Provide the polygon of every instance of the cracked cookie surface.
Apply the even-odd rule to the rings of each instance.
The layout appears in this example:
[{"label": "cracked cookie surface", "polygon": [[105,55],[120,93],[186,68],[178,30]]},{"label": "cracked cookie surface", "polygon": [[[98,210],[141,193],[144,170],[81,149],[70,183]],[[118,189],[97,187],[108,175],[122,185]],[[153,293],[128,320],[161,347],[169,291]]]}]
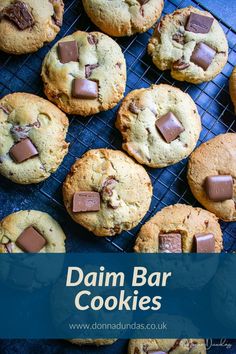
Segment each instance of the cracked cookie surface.
[{"label": "cracked cookie surface", "polygon": [[130,36],[136,33],[146,32],[157,20],[160,17],[164,4],[163,0],[109,0],[111,1],[103,0],[83,0],[84,9],[94,24],[104,32],[112,36]]},{"label": "cracked cookie surface", "polygon": [[[55,172],[58,167],[61,163],[68,150],[68,145],[65,140],[68,127],[68,120],[65,114],[59,110],[56,106],[46,100],[34,95],[26,93],[15,93],[6,96],[0,100],[0,173],[14,182],[22,184],[26,184],[37,183],[49,177],[51,173]],[[19,142],[28,141],[32,143],[38,154],[20,163],[15,161],[10,154],[11,149]]]},{"label": "cracked cookie surface", "polygon": [[145,224],[141,229],[136,240],[134,248],[135,252],[146,253],[159,253],[159,234],[167,234],[177,232],[181,234],[182,240],[182,253],[194,252],[194,234],[210,233],[214,235],[215,241],[215,253],[221,252],[222,246],[222,232],[218,220],[215,215],[201,208],[195,208],[191,206],[182,204],[178,204],[166,207],[160,211]]},{"label": "cracked cookie surface", "polygon": [[[116,127],[120,130],[124,140],[122,147],[140,163],[144,164],[150,167],[164,167],[177,162],[188,156],[193,150],[198,140],[201,129],[201,121],[197,111],[197,107],[189,95],[183,92],[179,89],[169,85],[162,84],[160,85],[154,85],[147,89],[141,89],[132,91],[125,97],[119,110],[116,123]],[[172,112],[177,118],[185,130],[178,137],[169,143],[166,142],[156,127],[156,120],[167,113]]]},{"label": "cracked cookie surface", "polygon": [[189,161],[187,178],[192,192],[196,199],[207,209],[217,215],[221,219],[227,221],[236,221],[236,211],[235,207],[236,197],[236,183],[233,184],[233,198],[223,201],[218,202],[210,200],[205,191],[204,185],[206,177],[211,176],[228,175],[232,176],[234,183],[236,178],[236,157],[235,153],[236,147],[236,133],[225,133],[227,134],[222,134],[200,145],[191,155]]},{"label": "cracked cookie surface", "polygon": [[206,348],[205,343],[203,339],[133,339],[129,341],[128,354],[142,354],[151,353],[155,354],[155,352],[159,353],[161,350],[161,353],[181,354],[189,353],[194,354],[206,354]]},{"label": "cracked cookie surface", "polygon": [[[157,27],[148,45],[148,51],[152,58],[154,64],[161,70],[171,70],[171,76],[176,79],[182,81],[186,81],[197,84],[203,82],[211,80],[220,73],[227,61],[228,55],[228,44],[223,30],[215,18],[214,18],[208,33],[197,33],[186,29],[187,24],[191,13],[207,17],[211,19],[214,17],[209,13],[201,11],[196,8],[190,6],[176,11],[163,17]],[[202,46],[198,52],[194,59],[193,56],[195,49],[199,49],[199,44]],[[201,60],[204,56],[204,62]]]},{"label": "cracked cookie surface", "polygon": [[[126,64],[124,56],[118,44],[111,38],[99,32],[86,32],[78,31],[69,36],[65,37],[56,44],[47,55],[44,60],[42,70],[42,78],[44,82],[44,91],[49,100],[53,101],[64,111],[71,114],[76,114],[86,116],[110,109],[116,105],[122,98],[125,90],[126,82]],[[66,42],[72,42],[76,48],[77,54],[67,62],[62,64],[62,60],[59,56],[59,45]],[[81,79],[80,82],[84,83],[86,87],[88,96],[76,97],[73,86],[76,79]],[[69,52],[65,50],[65,54]],[[95,92],[97,85],[97,93]],[[76,92],[78,95],[78,87]],[[90,86],[88,88],[87,82]]]},{"label": "cracked cookie surface", "polygon": [[[152,187],[150,179],[147,173],[143,167],[137,164],[123,152],[117,150],[101,149],[90,150],[74,163],[63,185],[63,196],[66,209],[72,218],[77,222],[98,236],[111,236],[120,233],[124,230],[129,230],[139,223],[149,209],[152,195]],[[91,191],[99,193],[101,198],[101,203],[100,210],[93,212],[73,212],[72,203],[74,194],[80,191]]]},{"label": "cracked cookie surface", "polygon": [[44,44],[52,41],[60,30],[62,24],[64,9],[64,4],[62,0],[40,0],[42,1],[34,0],[1,0],[0,5],[0,50],[13,54],[22,54],[34,52],[41,48]]},{"label": "cracked cookie surface", "polygon": [[32,210],[22,210],[9,215],[4,218],[0,223],[0,239],[1,245],[10,243],[12,244],[11,253],[19,253],[24,252],[21,248],[17,246],[16,242],[17,240],[24,230],[31,226],[37,229],[40,234],[44,237],[46,241],[45,246],[38,252],[43,253],[65,253],[65,235],[59,224],[48,214],[40,211]]}]

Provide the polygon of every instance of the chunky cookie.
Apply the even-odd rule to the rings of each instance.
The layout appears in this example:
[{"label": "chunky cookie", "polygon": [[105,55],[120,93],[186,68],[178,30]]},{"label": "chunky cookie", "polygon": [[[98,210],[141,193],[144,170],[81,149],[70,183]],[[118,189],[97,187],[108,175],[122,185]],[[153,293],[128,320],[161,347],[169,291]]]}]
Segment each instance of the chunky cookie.
[{"label": "chunky cookie", "polygon": [[203,209],[181,204],[178,204],[166,207],[159,212],[146,223],[141,229],[136,240],[134,250],[141,253],[186,253],[190,252],[207,253],[221,252],[222,246],[222,234],[220,226],[215,215]]},{"label": "chunky cookie", "polygon": [[60,226],[53,218],[46,213],[34,210],[24,210],[9,215],[0,222],[0,253],[19,253],[23,252],[34,253],[40,252],[41,253],[65,253],[65,235]]},{"label": "chunky cookie", "polygon": [[66,179],[63,186],[63,195],[66,208],[68,212],[74,220],[98,236],[111,236],[120,233],[124,230],[128,230],[137,225],[149,209],[152,195],[152,187],[150,179],[144,168],[136,163],[121,151],[105,149],[98,149],[89,151],[76,161]]},{"label": "chunky cookie", "polygon": [[169,85],[162,84],[160,85],[154,85],[147,89],[143,88],[138,90],[134,90],[126,96],[119,110],[117,119],[116,126],[120,131],[124,139],[123,148],[140,163],[144,164],[150,167],[164,167],[177,162],[188,156],[193,150],[198,140],[201,129],[201,120],[198,114],[196,105],[188,94],[183,92],[179,89]]},{"label": "chunky cookie", "polygon": [[112,36],[130,36],[136,33],[145,32],[155,23],[160,16],[163,9],[164,4],[163,0],[110,0],[109,2],[106,0],[83,0],[84,9],[94,24],[104,32]]},{"label": "chunky cookie", "polygon": [[54,39],[59,31],[62,24],[64,8],[63,0],[1,0],[0,5],[0,49],[8,53],[17,54],[21,54],[34,52],[41,48],[45,43],[50,42]]},{"label": "chunky cookie", "polygon": [[196,199],[207,209],[215,214],[221,219],[227,221],[236,221],[236,210],[235,206],[236,200],[236,153],[236,133],[228,133],[219,135],[203,144],[199,147],[191,154],[188,167],[188,181],[192,192]]},{"label": "chunky cookie", "polygon": [[236,112],[236,67],[235,67],[232,72],[231,77],[230,75],[229,86],[229,90],[232,102],[233,102],[235,110]]},{"label": "chunky cookie", "polygon": [[66,133],[68,128],[68,120],[65,114],[51,103],[37,96],[25,93],[15,93],[6,96],[0,100],[0,173],[4,176],[17,183],[24,184],[37,183],[49,177],[59,166],[68,150],[68,145],[65,140]]},{"label": "chunky cookie", "polygon": [[161,70],[165,70],[170,69],[172,77],[178,80],[191,82],[196,84],[211,80],[220,73],[227,61],[228,53],[228,44],[224,33],[218,22],[213,17],[210,13],[201,11],[191,6],[186,8],[176,10],[174,13],[164,16],[156,28],[148,46],[148,51],[152,58],[155,65]]},{"label": "chunky cookie", "polygon": [[55,103],[64,111],[71,114],[76,114],[86,116],[110,109],[116,105],[123,96],[126,84],[126,65],[124,56],[118,44],[111,38],[99,32],[92,32],[90,33],[79,31],[71,35],[64,38],[57,43],[47,55],[43,63],[42,72],[45,93],[49,99]]},{"label": "chunky cookie", "polygon": [[129,341],[128,354],[166,354],[170,353],[177,354],[183,354],[187,353],[196,354],[206,354],[206,348],[205,343],[203,339],[133,339]]},{"label": "chunky cookie", "polygon": [[70,339],[72,340],[68,340],[73,344],[75,344],[80,346],[85,345],[92,345],[99,346],[110,345],[116,342],[116,339]]}]

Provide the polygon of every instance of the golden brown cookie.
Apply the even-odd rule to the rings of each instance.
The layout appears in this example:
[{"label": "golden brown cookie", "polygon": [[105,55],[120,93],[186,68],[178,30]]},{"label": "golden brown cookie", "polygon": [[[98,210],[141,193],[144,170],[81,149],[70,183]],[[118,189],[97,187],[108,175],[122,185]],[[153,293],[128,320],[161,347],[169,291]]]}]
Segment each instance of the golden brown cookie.
[{"label": "golden brown cookie", "polygon": [[68,341],[72,342],[71,343],[79,346],[88,345],[98,346],[111,345],[116,342],[116,339],[72,339]]},{"label": "golden brown cookie", "polygon": [[190,82],[196,84],[211,80],[221,72],[227,61],[228,55],[228,45],[227,40],[222,28],[209,12],[201,11],[194,7],[190,7],[179,9],[171,14],[165,15],[157,26],[151,39],[148,46],[148,51],[152,58],[154,64],[161,70],[171,70],[171,76],[177,80]]},{"label": "golden brown cookie", "polygon": [[168,85],[162,84],[160,85],[153,85],[149,88],[144,88],[130,92],[124,99],[118,112],[116,126],[121,132],[124,141],[122,147],[140,163],[154,168],[159,167],[164,167],[176,163],[189,155],[193,150],[198,140],[201,129],[201,120],[194,102],[188,94],[175,87]]},{"label": "golden brown cookie", "polygon": [[98,0],[83,0],[84,9],[94,24],[101,30],[109,35],[118,37],[125,36],[130,36],[136,33],[146,32],[157,20],[160,16],[163,8],[164,2],[163,0],[131,0],[126,1],[120,0]]},{"label": "golden brown cookie", "polygon": [[143,167],[137,164],[123,152],[117,150],[101,149],[90,150],[74,163],[63,185],[63,194],[65,206],[68,212],[74,220],[98,236],[111,236],[121,233],[122,231],[131,229],[139,223],[149,209],[152,195],[152,187],[150,179],[147,173]]},{"label": "golden brown cookie", "polygon": [[[134,248],[135,252],[146,253],[170,252],[181,253],[196,252],[195,235],[204,234],[212,234],[214,237],[214,247],[212,252],[221,252],[222,246],[222,232],[218,220],[215,215],[201,208],[193,208],[192,206],[180,204],[166,207],[160,211],[145,224],[141,229],[136,240]],[[167,235],[170,237],[165,241],[162,235]],[[177,240],[175,234],[180,235],[178,245],[178,238]],[[169,250],[164,248],[169,245]]]},{"label": "golden brown cookie", "polygon": [[200,145],[190,156],[188,168],[188,181],[192,192],[196,199],[207,209],[215,214],[221,219],[227,221],[236,221],[236,211],[235,207],[236,197],[236,185],[235,181],[236,177],[236,133],[225,133],[227,134],[222,134]]},{"label": "golden brown cookie", "polygon": [[236,67],[235,67],[232,72],[231,77],[230,75],[229,86],[229,90],[232,102],[233,102],[235,110],[236,110]]},{"label": "golden brown cookie", "polygon": [[44,90],[47,97],[67,113],[85,116],[91,115],[106,110],[113,108],[122,98],[125,90],[126,82],[126,64],[124,56],[118,44],[112,39],[106,35],[99,32],[86,33],[88,32],[77,31],[69,36],[65,37],[55,44],[45,58],[42,67],[42,78],[44,82]]},{"label": "golden brown cookie", "polygon": [[62,24],[64,9],[64,4],[62,0],[0,0],[0,50],[13,54],[22,54],[34,52],[41,48],[45,43],[50,42],[54,39],[59,31]]}]

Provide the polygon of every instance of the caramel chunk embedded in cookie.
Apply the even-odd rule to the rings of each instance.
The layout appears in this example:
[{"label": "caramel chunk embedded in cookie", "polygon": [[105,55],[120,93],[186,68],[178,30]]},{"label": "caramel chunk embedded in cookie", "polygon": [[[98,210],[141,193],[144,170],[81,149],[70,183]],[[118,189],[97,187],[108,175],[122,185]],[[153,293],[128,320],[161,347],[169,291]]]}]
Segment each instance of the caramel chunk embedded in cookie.
[{"label": "caramel chunk embedded in cookie", "polygon": [[77,62],[79,58],[78,45],[76,41],[70,41],[66,42],[62,42],[58,43],[58,53],[60,61],[60,62],[64,64],[73,61]]},{"label": "caramel chunk embedded in cookie", "polygon": [[164,138],[167,143],[169,143],[176,139],[180,134],[182,132],[185,130],[184,128],[179,121],[172,112],[169,112],[163,116],[160,117],[156,122],[156,126],[161,134]]},{"label": "caramel chunk embedded in cookie", "polygon": [[36,148],[28,138],[22,140],[16,144],[10,149],[9,153],[16,163],[21,163],[39,154]]},{"label": "caramel chunk embedded in cookie", "polygon": [[205,181],[205,185],[204,185],[206,193],[208,196],[210,200],[217,202],[228,200],[233,198],[233,181],[232,176],[220,175],[216,175],[218,176],[210,176],[206,177]]},{"label": "caramel chunk embedded in cookie", "polygon": [[190,15],[186,26],[186,30],[195,33],[202,33],[204,34],[209,32],[211,28],[214,19],[213,17],[203,16],[199,14],[195,13],[190,13]]},{"label": "caramel chunk embedded in cookie", "polygon": [[208,68],[211,64],[215,56],[216,52],[216,51],[204,43],[201,42],[197,44],[191,56],[190,60],[195,64],[199,66],[204,70],[207,70]]},{"label": "caramel chunk embedded in cookie", "polygon": [[46,244],[46,240],[45,239],[34,227],[30,226],[22,232],[20,236],[18,237],[16,241],[16,245],[24,251],[26,252],[35,253],[39,252]]},{"label": "caramel chunk embedded in cookie", "polygon": [[196,251],[198,253],[214,253],[215,251],[215,242],[214,235],[210,233],[200,233],[202,234],[197,234],[195,235]]},{"label": "caramel chunk embedded in cookie", "polygon": [[82,212],[95,211],[99,211],[100,209],[100,194],[97,192],[92,192],[86,191],[88,192],[77,192],[74,194],[73,201],[73,212]]}]

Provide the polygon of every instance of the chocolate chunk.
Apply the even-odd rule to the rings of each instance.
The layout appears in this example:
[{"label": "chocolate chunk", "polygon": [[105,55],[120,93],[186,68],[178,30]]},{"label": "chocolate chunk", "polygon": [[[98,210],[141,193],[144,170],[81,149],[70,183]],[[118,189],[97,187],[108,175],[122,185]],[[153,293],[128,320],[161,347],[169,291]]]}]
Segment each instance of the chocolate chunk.
[{"label": "chocolate chunk", "polygon": [[74,80],[72,86],[72,96],[76,98],[90,99],[97,98],[98,96],[98,86],[97,82],[85,79],[80,79],[78,78]]},{"label": "chocolate chunk", "polygon": [[182,132],[185,130],[184,128],[179,121],[172,112],[168,112],[168,113],[162,116],[158,119],[156,121],[156,126],[158,130],[161,134],[167,143],[169,143],[176,139],[180,134]]},{"label": "chocolate chunk", "polygon": [[82,192],[78,192],[74,194],[73,201],[73,212],[82,212],[95,211],[99,211],[100,209],[100,194],[97,192],[84,191]]},{"label": "chocolate chunk", "polygon": [[52,17],[53,22],[59,27],[63,26],[62,25],[62,19],[61,0],[49,0],[53,6],[54,10],[54,13]]},{"label": "chocolate chunk", "polygon": [[138,0],[138,1],[140,4],[142,6],[149,2],[149,0]]},{"label": "chocolate chunk", "polygon": [[175,32],[177,33],[173,34],[172,39],[178,43],[184,45],[185,43],[185,39],[183,34],[179,32]]},{"label": "chocolate chunk", "polygon": [[204,189],[210,200],[217,202],[228,200],[233,198],[233,181],[232,176],[228,175],[219,175],[215,176],[210,176],[206,177],[204,185]]},{"label": "chocolate chunk", "polygon": [[196,245],[196,252],[199,253],[214,253],[215,251],[215,239],[213,234],[209,233],[197,234],[194,236]]},{"label": "chocolate chunk", "polygon": [[182,58],[178,60],[174,62],[173,61],[172,67],[174,70],[178,70],[180,71],[185,69],[189,67],[190,65],[190,64],[185,62],[183,59],[184,58]]},{"label": "chocolate chunk", "polygon": [[27,139],[22,140],[18,143],[13,146],[10,150],[9,153],[12,158],[16,163],[20,163],[33,157],[38,155],[38,152],[34,145],[32,144],[31,140],[27,138]]},{"label": "chocolate chunk", "polygon": [[159,252],[164,253],[182,253],[182,237],[180,233],[168,233],[166,234],[159,234]]},{"label": "chocolate chunk", "polygon": [[89,34],[87,38],[90,45],[97,45],[98,44],[98,40],[95,35],[91,34]]},{"label": "chocolate chunk", "polygon": [[24,30],[33,26],[34,24],[34,20],[30,12],[29,11],[28,7],[24,2],[20,1],[15,1],[15,2],[2,10],[2,15],[4,16],[14,23],[20,30]]},{"label": "chocolate chunk", "polygon": [[73,61],[75,62],[79,60],[78,46],[76,41],[69,41],[67,42],[62,42],[58,43],[58,55],[61,63],[65,64]]},{"label": "chocolate chunk", "polygon": [[36,253],[40,251],[46,244],[46,241],[44,237],[32,226],[30,226],[23,231],[17,239],[16,241],[16,245],[21,249],[26,252],[31,253]]},{"label": "chocolate chunk", "polygon": [[135,113],[133,114],[137,114],[141,111],[140,110],[137,106],[135,102],[131,102],[129,105],[129,108],[128,108],[130,112]]},{"label": "chocolate chunk", "polygon": [[17,126],[13,126],[10,130],[13,137],[15,141],[19,141],[27,138],[30,130],[31,130],[32,127],[27,125],[28,126],[23,126],[15,125]]},{"label": "chocolate chunk", "polygon": [[212,17],[205,16],[195,13],[190,13],[185,29],[188,31],[195,33],[202,33],[204,34],[209,32],[211,28],[212,24],[214,20]]},{"label": "chocolate chunk", "polygon": [[96,64],[89,65],[85,65],[85,77],[88,78],[90,77],[94,69],[95,69],[100,66],[99,65],[98,63]]},{"label": "chocolate chunk", "polygon": [[203,42],[199,42],[195,47],[190,59],[193,63],[199,66],[205,71],[207,70],[215,56],[216,52],[216,51],[204,43]]}]

